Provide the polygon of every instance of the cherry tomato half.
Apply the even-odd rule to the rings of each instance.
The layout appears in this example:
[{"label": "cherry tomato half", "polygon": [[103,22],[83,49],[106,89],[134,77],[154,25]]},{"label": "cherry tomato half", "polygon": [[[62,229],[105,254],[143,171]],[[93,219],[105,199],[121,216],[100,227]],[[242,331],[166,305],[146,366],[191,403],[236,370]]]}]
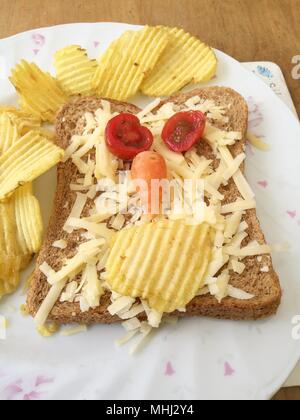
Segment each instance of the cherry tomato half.
[{"label": "cherry tomato half", "polygon": [[107,146],[111,153],[123,160],[132,160],[135,156],[141,152],[149,150],[153,142],[153,136],[151,132],[148,128],[141,125],[139,120],[135,115],[127,113],[121,113],[109,121],[106,127],[105,134],[105,138]]},{"label": "cherry tomato half", "polygon": [[163,129],[162,134],[162,139],[171,150],[175,152],[185,152],[192,148],[202,137],[204,132],[206,121],[206,117],[202,112],[198,111],[187,111],[177,113],[167,121]]}]

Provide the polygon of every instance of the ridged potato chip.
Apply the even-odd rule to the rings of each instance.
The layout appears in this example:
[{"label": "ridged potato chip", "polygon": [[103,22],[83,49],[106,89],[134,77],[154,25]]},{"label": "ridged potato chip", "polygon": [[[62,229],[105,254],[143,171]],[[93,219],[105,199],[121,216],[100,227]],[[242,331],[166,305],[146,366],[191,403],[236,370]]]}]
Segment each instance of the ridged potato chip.
[{"label": "ridged potato chip", "polygon": [[37,132],[31,131],[24,136],[19,140],[7,151],[0,157],[0,201],[2,201],[9,197],[18,187],[32,181],[58,163],[64,157],[64,151],[42,136]]},{"label": "ridged potato chip", "polygon": [[197,292],[204,284],[209,263],[210,263],[213,243],[212,231],[208,224],[190,226],[178,221],[163,220],[155,223],[150,223],[126,229],[117,233],[114,239],[106,266],[107,282],[112,290],[122,295],[145,299],[148,301],[150,307],[160,312],[170,313],[177,309],[184,307],[196,296]]},{"label": "ridged potato chip", "polygon": [[160,56],[167,46],[169,37],[167,31],[160,27],[151,27],[147,26],[139,31],[128,31],[110,45],[100,59],[96,72],[92,81],[92,86],[96,93],[103,97],[119,100],[126,100],[137,93],[144,78],[151,72]]},{"label": "ridged potato chip", "polygon": [[43,137],[44,137],[52,142],[55,142],[56,138],[56,136],[55,131],[52,131],[48,129],[44,128],[40,128],[33,130],[38,133]]},{"label": "ridged potato chip", "polygon": [[11,81],[20,95],[20,99],[22,110],[45,121],[53,122],[55,115],[58,110],[67,100],[67,96],[59,86],[57,81],[48,73],[44,72],[35,64],[22,60],[12,71]]},{"label": "ridged potato chip", "polygon": [[14,210],[14,201],[10,200],[6,203],[0,203],[0,252],[7,255],[15,256],[19,254],[19,249],[18,244],[16,240],[16,226]]},{"label": "ridged potato chip", "polygon": [[41,124],[41,119],[37,117],[31,115],[19,109],[12,107],[10,107],[0,106],[0,115],[5,114],[7,114],[11,120],[13,124],[17,127],[19,135],[22,136],[26,134],[29,131],[40,128]]},{"label": "ridged potato chip", "polygon": [[[14,268],[12,273],[8,276],[4,278],[1,278],[4,276],[0,276],[0,299],[4,296],[12,293],[16,290],[19,285],[20,281],[20,276],[19,271],[18,271]],[[6,263],[10,266],[14,267],[14,264],[16,264],[16,260],[11,258],[9,262],[6,258]],[[2,269],[1,266],[1,262],[0,265],[0,270]],[[1,259],[1,254],[0,257]],[[4,263],[3,266],[5,265]]]},{"label": "ridged potato chip", "polygon": [[8,113],[4,113],[0,115],[0,155],[6,151],[19,139],[19,135],[17,127],[12,121]]},{"label": "ridged potato chip", "polygon": [[60,85],[65,92],[70,95],[79,94],[87,95],[91,93],[92,89],[91,82],[97,67],[97,61],[89,59],[88,55],[86,50],[77,45],[71,45],[57,51],[54,57],[54,64],[57,74],[57,79]]},{"label": "ridged potato chip", "polygon": [[215,75],[217,64],[217,59],[212,49],[198,39],[181,29],[173,28],[168,28],[169,42],[168,47],[164,50],[152,72],[142,83],[141,90],[144,94],[151,96],[168,96],[173,94],[191,82],[197,83],[210,80]]},{"label": "ridged potato chip", "polygon": [[14,218],[14,207],[13,202],[2,204],[0,202],[0,299],[3,295],[14,292],[19,283],[19,272],[21,267],[22,261],[18,244],[16,240],[16,224]]},{"label": "ridged potato chip", "polygon": [[32,188],[31,184],[26,184],[25,186],[18,188],[15,194],[15,215],[17,231],[17,238],[23,254],[34,254],[39,251],[42,243],[43,227],[43,222],[39,203],[32,193]]},{"label": "ridged potato chip", "polygon": [[[0,254],[3,255],[2,266],[0,262],[0,273],[7,278],[16,278],[15,274],[17,271],[25,269],[28,265],[31,259],[31,254],[28,252],[22,253],[20,245],[17,239],[17,228],[15,216],[15,198],[13,197],[6,203],[0,203]],[[6,152],[19,138],[17,127],[12,121],[11,114],[5,112],[0,115],[0,147],[1,153]]]}]

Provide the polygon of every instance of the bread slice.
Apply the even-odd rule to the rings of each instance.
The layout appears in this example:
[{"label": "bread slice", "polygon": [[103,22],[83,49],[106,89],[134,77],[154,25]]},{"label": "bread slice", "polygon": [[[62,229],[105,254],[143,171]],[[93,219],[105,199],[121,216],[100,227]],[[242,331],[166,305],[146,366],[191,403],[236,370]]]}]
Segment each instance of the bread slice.
[{"label": "bread slice", "polygon": [[[256,296],[250,300],[239,300],[227,297],[220,303],[212,296],[207,295],[194,298],[187,307],[185,312],[175,312],[179,316],[205,316],[224,319],[239,320],[254,320],[269,316],[275,313],[280,303],[281,297],[281,288],[270,257],[265,255],[260,262],[257,257],[247,257],[244,261],[246,268],[242,275],[232,273],[230,284]],[[64,260],[73,256],[81,239],[79,230],[69,234],[62,229],[75,201],[75,193],[70,190],[70,183],[75,181],[79,175],[76,167],[71,160],[64,163],[59,164],[57,172],[57,188],[53,211],[50,221],[46,238],[38,258],[29,291],[27,302],[30,313],[34,316],[42,303],[49,290],[49,286],[44,275],[40,272],[39,267],[45,261],[56,270],[60,269]],[[217,105],[228,106],[228,123],[212,122],[216,126],[224,130],[238,131],[243,133],[243,139],[230,148],[234,157],[245,150],[245,138],[247,127],[248,111],[246,102],[240,95],[231,89],[220,87],[210,87],[179,94],[166,101],[171,101],[179,105],[184,103],[188,98],[198,95],[204,99],[212,99]],[[66,149],[73,134],[82,134],[85,113],[94,111],[101,106],[101,99],[92,97],[77,99],[63,107],[57,117],[56,129],[58,145]],[[117,316],[111,316],[107,310],[110,303],[110,295],[108,291],[102,298],[99,308],[82,313],[77,303],[56,303],[48,319],[62,324],[75,322],[88,324],[93,323],[111,323],[121,321]],[[265,241],[255,210],[248,210],[244,218],[249,226],[247,231],[250,236],[244,240],[243,246],[254,239],[263,245]],[[232,179],[226,187],[222,187],[225,198],[224,204],[235,201],[240,195]],[[111,101],[113,111],[138,113],[139,109],[130,104]],[[199,153],[213,160],[216,168],[219,163],[209,145],[204,142],[199,142]],[[53,242],[60,239],[65,239],[68,245],[66,249],[62,250],[52,247]],[[86,215],[94,202],[90,201],[84,210]],[[269,266],[269,272],[260,271],[263,266]]]}]

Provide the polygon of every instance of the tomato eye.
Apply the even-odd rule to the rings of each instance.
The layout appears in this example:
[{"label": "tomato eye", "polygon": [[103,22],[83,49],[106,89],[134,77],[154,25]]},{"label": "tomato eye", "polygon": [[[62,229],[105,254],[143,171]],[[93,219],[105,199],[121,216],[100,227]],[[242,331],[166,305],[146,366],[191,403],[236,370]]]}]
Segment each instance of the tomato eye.
[{"label": "tomato eye", "polygon": [[167,146],[173,151],[178,152],[185,152],[192,148],[202,137],[204,132],[206,121],[206,117],[202,112],[198,111],[189,111],[185,112],[180,112],[176,114],[167,121],[165,125],[162,133],[162,137]]},{"label": "tomato eye", "polygon": [[121,159],[128,160],[132,160],[135,156],[141,152],[149,150],[153,142],[153,135],[149,129],[141,125],[139,120],[134,114],[122,113],[111,119],[108,123],[105,132],[105,138],[107,146],[111,153]]}]

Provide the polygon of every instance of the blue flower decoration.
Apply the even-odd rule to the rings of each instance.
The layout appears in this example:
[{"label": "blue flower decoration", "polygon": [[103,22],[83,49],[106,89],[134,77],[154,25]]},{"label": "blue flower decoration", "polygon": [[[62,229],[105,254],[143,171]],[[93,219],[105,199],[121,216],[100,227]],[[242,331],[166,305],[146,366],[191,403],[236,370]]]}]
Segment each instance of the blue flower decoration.
[{"label": "blue flower decoration", "polygon": [[258,64],[257,69],[258,73],[261,75],[270,79],[271,78],[273,78],[273,75],[271,71],[266,67],[259,65]]}]

